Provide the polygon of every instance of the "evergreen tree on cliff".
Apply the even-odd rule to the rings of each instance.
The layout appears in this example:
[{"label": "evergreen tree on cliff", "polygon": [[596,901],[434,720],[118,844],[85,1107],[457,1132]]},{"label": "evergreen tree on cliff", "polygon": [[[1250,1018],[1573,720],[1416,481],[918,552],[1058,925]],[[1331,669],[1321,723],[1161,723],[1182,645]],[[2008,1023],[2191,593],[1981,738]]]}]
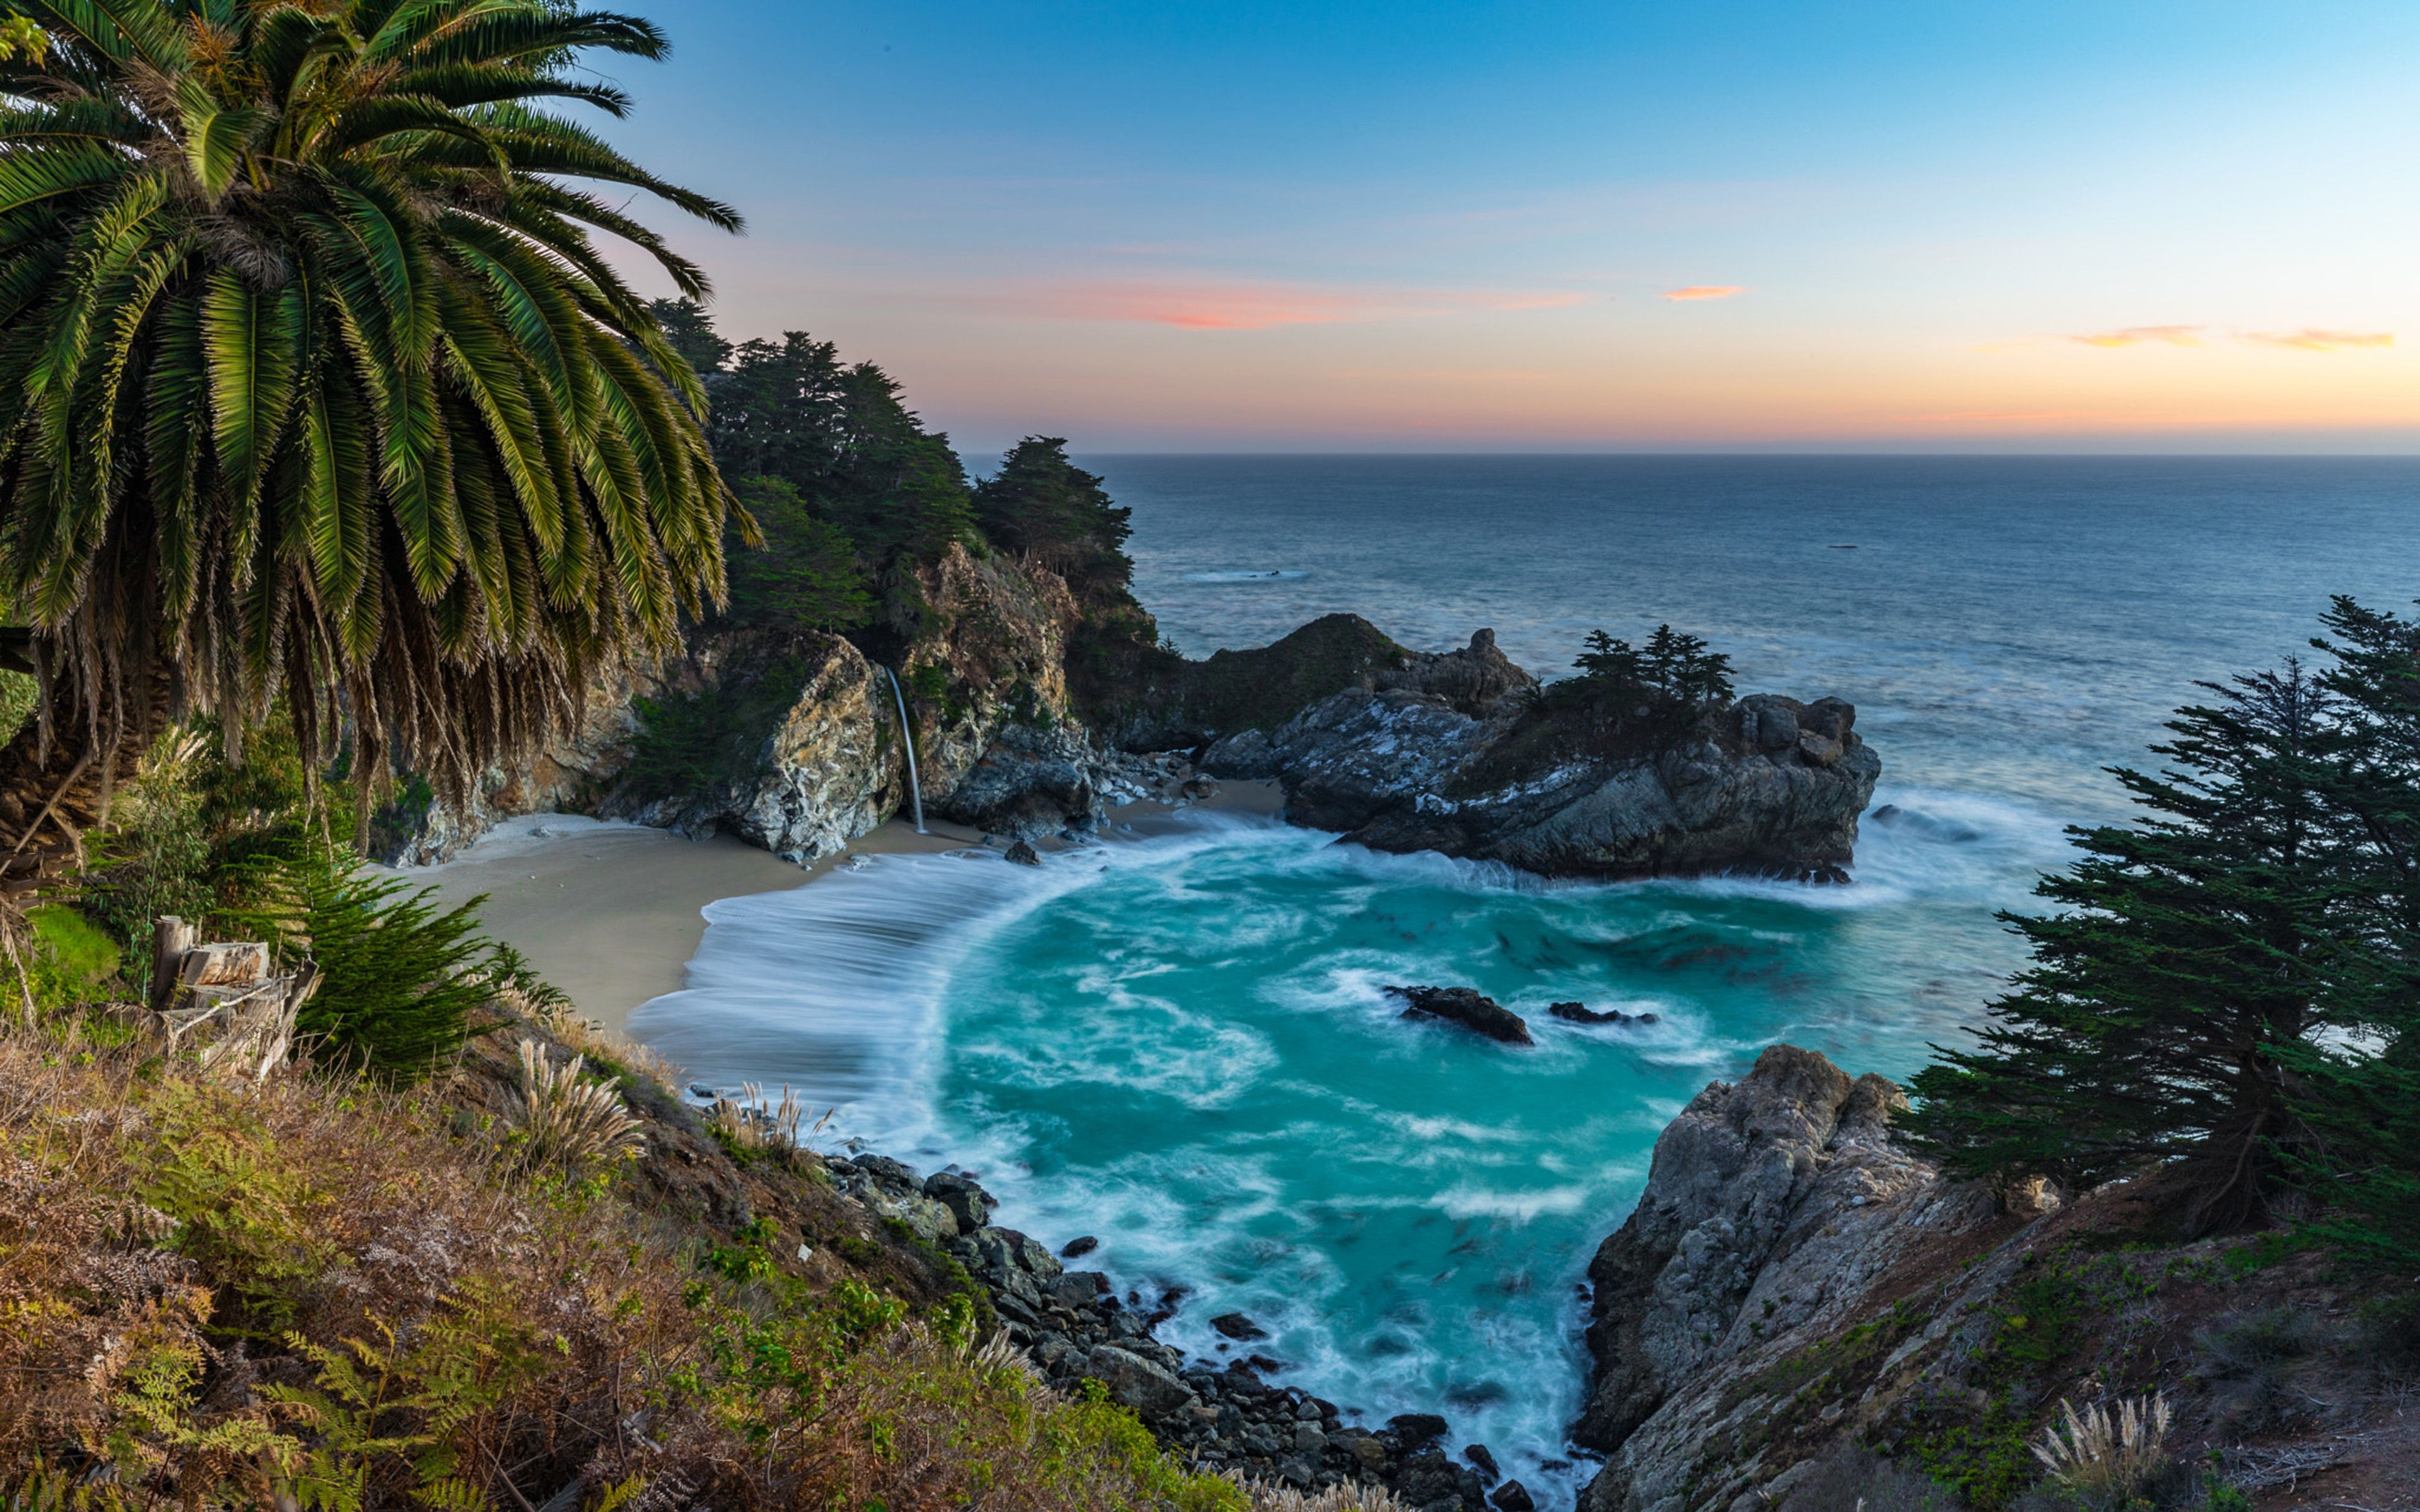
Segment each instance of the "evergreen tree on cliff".
[{"label": "evergreen tree on cliff", "polygon": [[2368,971],[2340,928],[2350,836],[2320,795],[2335,751],[2334,697],[2296,666],[2284,672],[2207,686],[2215,701],[2179,711],[2172,743],[2153,748],[2173,765],[2160,776],[2124,769],[2116,774],[2148,815],[2135,825],[2076,831],[2085,859],[2037,889],[2062,910],[2044,918],[2006,916],[2032,946],[2036,963],[1992,1010],[1978,1050],[1947,1051],[1911,1084],[1921,1103],[1908,1121],[1916,1135],[1961,1174],[2048,1174],[2086,1186],[2166,1162],[2180,1169],[2191,1191],[2188,1227],[2207,1233],[2254,1222],[2313,1137],[2294,1061],[2325,1030],[2345,1028],[2362,1014]]},{"label": "evergreen tree on cliff", "polygon": [[1067,456],[1064,438],[1028,437],[1006,454],[1000,470],[975,488],[973,502],[977,521],[990,541],[1009,550],[1032,555],[1070,583],[1082,598],[1125,589],[1133,564],[1122,548],[1131,533],[1130,509],[1115,505],[1102,486],[1103,479],[1075,466]]},{"label": "evergreen tree on cliff", "polygon": [[736,347],[717,382],[711,440],[717,459],[729,477],[772,477],[793,486],[819,517],[844,531],[871,569],[879,574],[902,556],[926,563],[972,534],[973,520],[966,474],[945,434],[928,431],[901,400],[899,383],[872,363],[843,363],[833,345],[793,331],[777,343],[753,339]]},{"label": "evergreen tree on cliff", "polygon": [[38,716],[0,757],[0,847],[22,871],[31,853],[70,846],[155,731],[182,712],[215,712],[233,736],[285,700],[313,765],[346,733],[364,768],[395,757],[456,793],[491,758],[532,744],[566,714],[583,668],[600,656],[673,636],[678,617],[721,598],[727,497],[706,445],[702,388],[592,239],[599,231],[636,246],[692,297],[706,280],[624,206],[639,190],[718,226],[737,228],[734,211],[652,176],[551,107],[575,103],[622,115],[627,98],[573,64],[588,51],[656,59],[667,44],[648,22],[536,0],[0,0],[0,16],[39,29],[0,75],[0,594],[18,625],[8,649],[44,687]]},{"label": "evergreen tree on cliff", "polygon": [[2321,796],[2352,838],[2336,925],[2349,968],[2344,1033],[2287,1048],[2282,1056],[2295,1077],[2297,1113],[2313,1132],[2312,1147],[2299,1161],[2298,1174],[2334,1206],[2319,1230],[2352,1254],[2403,1277],[2420,1273],[2420,623],[2337,597],[2322,620],[2333,638],[2314,642],[2333,661],[2320,681],[2335,701],[2332,759],[2322,776]]}]

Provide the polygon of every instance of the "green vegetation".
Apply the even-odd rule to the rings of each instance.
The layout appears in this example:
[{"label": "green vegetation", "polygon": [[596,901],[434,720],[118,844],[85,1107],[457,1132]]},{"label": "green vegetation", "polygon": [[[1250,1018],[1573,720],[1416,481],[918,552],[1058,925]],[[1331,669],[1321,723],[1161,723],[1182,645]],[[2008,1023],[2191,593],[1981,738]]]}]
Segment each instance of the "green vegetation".
[{"label": "green vegetation", "polygon": [[1133,563],[1122,548],[1131,532],[1129,509],[1115,506],[1101,486],[1103,479],[1075,467],[1066,455],[1064,438],[1028,437],[1006,454],[1000,471],[975,487],[972,502],[976,518],[988,539],[1004,549],[1032,555],[1070,583],[1080,601],[1125,593]]},{"label": "green vegetation", "polygon": [[980,1504],[1038,1512],[1247,1512],[1234,1483],[1187,1473],[1123,1408],[1055,1396],[1001,1348],[977,1348],[975,1317],[960,1299],[921,1308],[847,1275],[819,1287],[784,1267],[778,1226],[762,1217],[731,1233],[674,1234],[628,1165],[582,1180],[518,1158],[511,1131],[467,1119],[434,1088],[396,1090],[342,1073],[295,1074],[240,1089],[200,1078],[188,1063],[95,1047],[74,1025],[0,1035],[0,1251],[9,1256],[9,1310],[0,1314],[0,1504],[112,1512],[163,1504],[208,1509],[287,1504],[337,1512],[414,1504],[473,1511],[537,1504],[572,1486],[591,1512],[630,1507],[653,1486],[739,1512],[877,1506],[907,1512]]},{"label": "green vegetation", "polygon": [[878,578],[899,559],[929,563],[954,543],[976,541],[968,479],[945,434],[928,431],[901,400],[898,382],[871,363],[844,364],[834,346],[801,332],[785,332],[779,342],[753,340],[732,347],[717,335],[703,307],[685,298],[651,306],[661,331],[677,336],[687,363],[697,363],[712,396],[710,436],[713,452],[727,477],[772,479],[790,487],[814,517],[845,535],[869,577]]},{"label": "green vegetation", "polygon": [[716,782],[737,780],[753,770],[757,752],[799,698],[810,673],[802,657],[787,653],[773,657],[759,673],[743,677],[725,676],[697,691],[633,701],[641,728],[623,780],[641,802],[694,793]]},{"label": "green vegetation", "polygon": [[1643,648],[1636,648],[1600,629],[1586,637],[1586,649],[1574,664],[1581,675],[1558,686],[1594,702],[1619,711],[1624,705],[1643,705],[1689,713],[1730,700],[1730,660],[1726,655],[1711,652],[1702,639],[1673,630],[1669,625],[1659,625]]},{"label": "green vegetation", "polygon": [[205,4],[200,0],[0,0],[10,36],[40,38],[0,64],[0,145],[14,185],[0,212],[0,595],[22,626],[0,648],[21,671],[39,649],[55,668],[48,749],[27,729],[0,756],[0,839],[42,836],[34,863],[70,855],[113,789],[179,706],[219,714],[231,755],[281,694],[310,765],[349,742],[368,767],[396,755],[448,794],[462,793],[489,760],[544,734],[569,711],[560,683],[617,648],[669,640],[679,618],[721,597],[726,496],[707,450],[696,378],[591,238],[598,231],[629,242],[691,295],[706,280],[622,203],[639,190],[719,227],[738,225],[729,208],[660,180],[550,107],[566,100],[622,115],[629,100],[580,63],[592,54],[659,58],[666,39],[646,21],[533,0]]},{"label": "green vegetation", "polygon": [[1948,1051],[1916,1079],[1912,1131],[1956,1171],[1978,1175],[2051,1174],[2079,1185],[2159,1167],[2185,1193],[2188,1233],[2223,1232],[2266,1222],[2277,1194],[2297,1188],[2328,1212],[2310,1226],[2352,1255],[2409,1276],[2420,1262],[2420,625],[2339,599],[2325,619],[2336,639],[2314,643],[2327,660],[2318,675],[2300,666],[2204,686],[2212,700],[2179,711],[2161,774],[2117,773],[2148,817],[2075,832],[2086,857],[2038,888],[2059,911],[2009,921],[2033,944],[2035,964],[1993,1008],[1978,1049]]},{"label": "green vegetation", "polygon": [[387,1075],[417,1076],[464,1041],[472,1013],[495,997],[513,969],[477,932],[477,900],[442,912],[429,901],[434,892],[360,872],[353,853],[307,834],[268,866],[259,879],[262,903],[256,912],[234,914],[228,922],[256,927],[288,960],[310,958],[319,965],[322,984],[298,1015],[297,1033],[317,1043],[315,1057],[359,1066]]},{"label": "green vegetation", "polygon": [[794,486],[779,478],[757,476],[741,480],[737,490],[762,534],[762,549],[736,552],[730,561],[731,592],[727,616],[734,623],[784,629],[846,631],[866,624],[875,603],[846,534],[836,525],[814,517]]}]

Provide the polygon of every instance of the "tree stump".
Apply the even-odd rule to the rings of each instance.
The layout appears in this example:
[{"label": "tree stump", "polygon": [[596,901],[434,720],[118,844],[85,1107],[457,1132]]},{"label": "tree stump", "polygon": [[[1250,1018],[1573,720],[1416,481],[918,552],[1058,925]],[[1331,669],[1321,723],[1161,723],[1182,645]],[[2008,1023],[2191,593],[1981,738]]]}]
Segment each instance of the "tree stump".
[{"label": "tree stump", "polygon": [[170,915],[156,920],[152,985],[147,1017],[150,1028],[172,1052],[191,1049],[206,1072],[227,1079],[256,1081],[272,1073],[290,1055],[298,1012],[320,982],[317,964],[307,960],[287,974],[271,975],[272,954],[264,942],[199,943],[195,927]]}]

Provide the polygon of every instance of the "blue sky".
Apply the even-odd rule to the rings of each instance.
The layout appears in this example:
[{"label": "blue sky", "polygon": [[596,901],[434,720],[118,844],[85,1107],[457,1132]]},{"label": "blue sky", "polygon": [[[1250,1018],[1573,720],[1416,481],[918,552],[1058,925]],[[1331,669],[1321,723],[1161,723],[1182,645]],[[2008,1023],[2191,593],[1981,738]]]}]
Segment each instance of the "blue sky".
[{"label": "blue sky", "polygon": [[740,205],[751,235],[680,239],[718,277],[720,322],[739,336],[804,328],[892,368],[927,416],[975,450],[1046,429],[1093,450],[1733,447],[2404,451],[2420,443],[2417,163],[2420,160],[2420,7],[2380,4],[1263,6],[781,5],[694,0],[666,13],[675,60],[622,70],[641,107],[615,135],[659,170]]}]

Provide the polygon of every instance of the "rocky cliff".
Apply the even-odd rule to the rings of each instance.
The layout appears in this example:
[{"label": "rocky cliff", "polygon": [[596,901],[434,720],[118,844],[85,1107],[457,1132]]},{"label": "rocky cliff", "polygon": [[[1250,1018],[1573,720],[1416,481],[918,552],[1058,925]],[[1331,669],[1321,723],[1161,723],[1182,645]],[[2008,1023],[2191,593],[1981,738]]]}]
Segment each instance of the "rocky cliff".
[{"label": "rocky cliff", "polygon": [[2069,1504],[2033,1494],[2042,1470],[2028,1449],[2059,1410],[2164,1393],[2175,1411],[2157,1505],[2199,1508],[2221,1482],[2275,1507],[2325,1504],[2290,1500],[2296,1475],[2338,1474],[2347,1488],[2391,1484],[2398,1464],[2420,1466],[2420,1428],[2393,1411],[2420,1360],[2395,1345],[2317,1257],[2268,1250],[2257,1235],[2178,1244],[2162,1182],[2150,1176],[2062,1203],[2038,1182],[2002,1193],[1950,1180],[1890,1132],[1902,1094],[1883,1077],[1850,1077],[1818,1054],[1784,1045],[1768,1049],[1741,1082],[1708,1086],[1662,1134],[1639,1204],[1590,1265],[1592,1385],[1574,1440],[1606,1458],[1582,1500],[1583,1512],[1848,1512],[1857,1505],[1993,1509]]},{"label": "rocky cliff", "polygon": [[[724,830],[800,863],[831,854],[908,806],[908,767],[897,706],[905,696],[927,813],[1017,839],[1092,828],[1110,804],[1156,791],[1164,774],[1141,756],[1180,749],[1216,775],[1276,779],[1287,790],[1286,818],[1388,851],[1439,850],[1549,874],[1622,877],[1738,870],[1814,880],[1841,880],[1881,764],[1855,733],[1851,705],[1756,695],[1723,709],[1687,738],[1652,750],[1611,752],[1575,743],[1534,717],[1538,680],[1504,656],[1487,630],[1448,654],[1413,653],[1356,615],[1329,615],[1264,648],[1219,652],[1199,662],[1137,644],[1108,664],[1086,639],[1098,616],[1038,564],[952,548],[892,594],[899,612],[876,642],[891,646],[901,694],[858,642],[836,636],[707,626],[675,656],[609,670],[589,687],[577,726],[522,771],[497,774],[468,810],[407,816],[386,859],[438,860],[503,815],[568,806],[700,835]],[[1088,671],[1081,708],[1070,684],[1070,656]]]},{"label": "rocky cliff", "polygon": [[1854,707],[1834,698],[1809,704],[1773,695],[1752,695],[1718,711],[1686,737],[1646,749],[1609,752],[1569,738],[1533,717],[1528,695],[1537,682],[1503,657],[1484,630],[1463,652],[1404,660],[1362,685],[1321,699],[1274,729],[1247,728],[1215,741],[1201,759],[1214,775],[1277,779],[1287,790],[1286,818],[1386,851],[1431,851],[1502,862],[1541,874],[1628,877],[1738,871],[1813,881],[1845,881],[1862,813],[1880,773],[1880,760],[1854,732]]},{"label": "rocky cliff", "polygon": [[381,858],[410,863],[441,860],[503,816],[569,807],[666,827],[692,837],[726,831],[800,864],[835,852],[908,806],[908,775],[898,709],[906,702],[927,813],[996,832],[1022,836],[1092,825],[1109,803],[1139,795],[1159,779],[1146,764],[1096,741],[1068,708],[1065,638],[1078,612],[1063,583],[1042,568],[955,547],[913,575],[896,660],[901,691],[855,641],[834,635],[701,626],[674,656],[607,670],[589,685],[576,727],[520,770],[498,769],[466,810],[433,805],[408,819]]}]

